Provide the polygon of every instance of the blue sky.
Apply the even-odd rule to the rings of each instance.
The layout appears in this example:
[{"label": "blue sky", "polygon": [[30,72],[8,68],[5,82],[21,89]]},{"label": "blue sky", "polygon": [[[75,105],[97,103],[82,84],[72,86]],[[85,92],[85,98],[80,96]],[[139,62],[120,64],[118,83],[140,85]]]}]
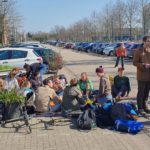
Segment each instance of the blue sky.
[{"label": "blue sky", "polygon": [[23,17],[23,26],[25,31],[35,32],[40,31],[49,31],[56,25],[62,25],[66,27],[85,17],[88,17],[94,11],[100,12],[108,2],[112,1],[110,0],[18,0],[19,12]]}]

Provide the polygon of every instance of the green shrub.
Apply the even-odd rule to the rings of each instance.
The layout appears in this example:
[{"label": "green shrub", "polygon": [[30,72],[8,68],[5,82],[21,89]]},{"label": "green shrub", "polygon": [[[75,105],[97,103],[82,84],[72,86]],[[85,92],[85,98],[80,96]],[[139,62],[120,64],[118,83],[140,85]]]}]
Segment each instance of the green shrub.
[{"label": "green shrub", "polygon": [[16,91],[17,90],[14,90],[10,91],[1,91],[0,94],[0,102],[4,103],[5,105],[9,105],[13,103],[17,103],[22,104],[25,102],[25,97],[22,95],[18,95]]}]

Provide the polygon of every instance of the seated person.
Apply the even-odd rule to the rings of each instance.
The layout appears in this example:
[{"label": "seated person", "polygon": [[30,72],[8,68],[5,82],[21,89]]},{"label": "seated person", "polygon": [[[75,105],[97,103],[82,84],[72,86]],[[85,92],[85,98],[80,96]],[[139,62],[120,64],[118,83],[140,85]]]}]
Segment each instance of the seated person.
[{"label": "seated person", "polygon": [[84,95],[88,97],[89,97],[89,96],[93,90],[93,84],[91,80],[89,80],[86,72],[82,72],[84,73],[81,73],[81,77],[79,81],[78,82],[78,87],[82,93],[82,95]]},{"label": "seated person", "polygon": [[4,89],[5,87],[5,90],[12,91],[10,90],[14,90],[18,91],[19,90],[19,86],[18,82],[16,78],[17,73],[18,75],[19,69],[17,68],[13,68],[10,72],[8,76],[6,77],[4,85],[5,85]]},{"label": "seated person", "polygon": [[35,105],[37,113],[38,112],[56,111],[58,111],[60,109],[61,105],[62,98],[58,96],[57,95],[55,91],[54,90],[53,88],[52,90],[53,84],[52,80],[51,80],[48,78],[43,81],[44,86],[38,88],[36,92]]},{"label": "seated person", "polygon": [[108,101],[112,101],[111,89],[109,77],[105,74],[104,69],[101,65],[99,68],[96,68],[96,72],[98,77],[100,77],[99,89],[97,97],[97,102],[103,105]]},{"label": "seated person", "polygon": [[128,96],[131,89],[130,86],[129,78],[123,75],[124,71],[124,69],[122,68],[118,68],[118,75],[114,77],[114,83],[112,87],[112,92],[113,96],[117,99],[120,99],[121,97]]},{"label": "seated person", "polygon": [[52,77],[53,85],[53,89],[57,92],[55,93],[60,94],[62,91],[63,93],[64,88],[62,84],[60,78],[59,80],[59,76],[56,75]]},{"label": "seated person", "polygon": [[30,79],[31,87],[35,92],[38,88],[38,87],[42,86],[42,83],[40,79],[40,73],[39,72],[35,72],[33,77]]},{"label": "seated person", "polygon": [[85,103],[85,102],[82,98],[82,94],[80,90],[78,89],[77,84],[78,83],[77,78],[76,80],[75,78],[70,81],[70,86],[67,86],[64,91],[62,103],[62,109],[64,112],[68,110],[73,110],[71,111],[80,110],[80,105],[86,104]]},{"label": "seated person", "polygon": [[0,92],[4,91],[4,86],[5,88],[4,81],[4,80],[0,78]]}]

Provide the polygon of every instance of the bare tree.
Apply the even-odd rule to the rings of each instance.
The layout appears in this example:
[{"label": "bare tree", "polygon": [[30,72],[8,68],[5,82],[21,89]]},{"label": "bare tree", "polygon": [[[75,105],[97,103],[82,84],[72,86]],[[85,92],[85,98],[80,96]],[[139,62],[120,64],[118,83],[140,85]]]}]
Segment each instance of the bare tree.
[{"label": "bare tree", "polygon": [[135,27],[137,23],[137,21],[138,17],[137,19],[138,9],[137,10],[138,5],[137,0],[127,0],[126,3],[125,7],[126,11],[125,12],[125,17],[127,18],[125,18],[127,22],[127,27],[129,27],[130,37],[132,37],[132,31],[133,27]]}]

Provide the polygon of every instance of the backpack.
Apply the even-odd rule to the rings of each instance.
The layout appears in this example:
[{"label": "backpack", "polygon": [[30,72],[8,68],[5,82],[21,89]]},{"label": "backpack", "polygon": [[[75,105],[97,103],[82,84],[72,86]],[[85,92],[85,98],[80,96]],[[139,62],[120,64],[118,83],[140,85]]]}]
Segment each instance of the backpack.
[{"label": "backpack", "polygon": [[95,121],[96,123],[95,114],[91,109],[87,109],[81,114],[80,114],[78,119],[77,120],[77,124],[78,128],[82,129],[83,130],[90,130],[96,126],[96,125]]},{"label": "backpack", "polygon": [[115,121],[115,126],[116,130],[124,132],[127,132],[132,134],[136,134],[144,128],[144,125],[140,122],[133,121],[131,120],[127,121],[120,119],[119,119]]}]

